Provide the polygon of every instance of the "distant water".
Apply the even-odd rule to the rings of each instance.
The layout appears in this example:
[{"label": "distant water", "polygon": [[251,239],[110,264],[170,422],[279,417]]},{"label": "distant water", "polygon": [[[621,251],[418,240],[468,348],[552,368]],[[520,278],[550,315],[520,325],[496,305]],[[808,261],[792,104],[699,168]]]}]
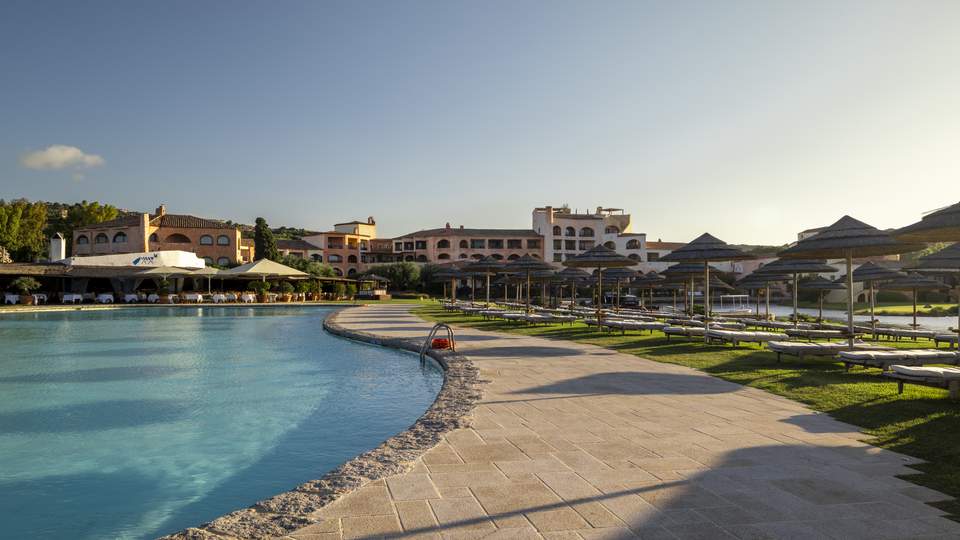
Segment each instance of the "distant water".
[{"label": "distant water", "polygon": [[330,311],[316,308],[197,307],[183,308],[0,315],[0,538],[61,539],[150,538],[201,523],[313,479],[408,427],[430,406],[442,384],[442,373],[435,365],[421,366],[416,356],[339,339],[325,333],[320,325]]},{"label": "distant water", "polygon": [[[941,330],[945,331],[951,328],[957,328],[958,320],[957,316],[941,317],[918,316],[917,321],[921,327],[932,330]],[[879,315],[875,318],[882,324],[901,326],[912,324],[912,316],[899,316]],[[823,309],[823,318],[843,322],[847,321],[847,311],[832,309]],[[788,316],[793,314],[793,306],[787,306],[771,304],[770,311],[777,316]],[[818,316],[818,310],[814,308],[798,308],[799,313],[807,315]],[[854,315],[854,321],[870,321],[869,315]],[[765,306],[761,303],[760,310],[761,315],[765,312]],[[756,310],[755,304],[751,304],[749,309]],[[715,305],[714,310],[719,309]]]}]

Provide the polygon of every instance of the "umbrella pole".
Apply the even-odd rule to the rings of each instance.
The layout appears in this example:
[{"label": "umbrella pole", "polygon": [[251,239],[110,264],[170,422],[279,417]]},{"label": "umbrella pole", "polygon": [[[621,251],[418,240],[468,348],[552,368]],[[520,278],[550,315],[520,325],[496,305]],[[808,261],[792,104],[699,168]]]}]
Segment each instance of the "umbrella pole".
[{"label": "umbrella pole", "polygon": [[917,324],[917,288],[914,288],[912,292],[913,292],[913,326],[912,324],[913,329],[916,329],[918,325]]},{"label": "umbrella pole", "polygon": [[529,314],[530,312],[530,272],[531,271],[527,270],[526,275],[526,313]]},{"label": "umbrella pole", "polygon": [[793,315],[794,327],[797,328],[798,326],[798,274],[794,272],[793,277]]},{"label": "umbrella pole", "polygon": [[619,313],[620,305],[620,281],[618,278],[616,281],[616,309],[617,313]]},{"label": "umbrella pole", "polygon": [[846,254],[846,277],[847,293],[848,321],[848,344],[853,349],[854,339],[853,303],[853,278],[852,274],[853,256],[852,250],[848,250]]},{"label": "umbrella pole", "polygon": [[490,300],[490,273],[486,271],[485,275],[486,281],[486,303],[489,308]]},{"label": "umbrella pole", "polygon": [[822,312],[823,310],[823,297],[824,293],[823,291],[819,291],[819,296],[818,301],[819,299],[818,305],[819,303],[818,322],[821,326],[823,322]]},{"label": "umbrella pole", "polygon": [[692,317],[694,313],[694,294],[695,288],[694,281],[694,277],[691,275],[690,277],[689,288],[686,295],[687,301],[688,315]]},{"label": "umbrella pole", "polygon": [[708,332],[709,330],[710,310],[710,292],[709,269],[709,262],[704,260],[704,274],[705,278],[704,295],[704,326],[705,330],[704,335],[704,344],[709,342]]},{"label": "umbrella pole", "polygon": [[765,296],[765,320],[770,321],[770,293],[769,284],[766,284],[764,298]]},{"label": "umbrella pole", "polygon": [[676,312],[677,308],[677,292],[675,288],[673,291],[673,311]]},{"label": "umbrella pole", "polygon": [[[597,303],[596,312],[598,324],[602,319],[602,307],[603,303],[602,280],[602,268],[598,266],[597,273]],[[599,323],[597,328],[600,328]]]}]

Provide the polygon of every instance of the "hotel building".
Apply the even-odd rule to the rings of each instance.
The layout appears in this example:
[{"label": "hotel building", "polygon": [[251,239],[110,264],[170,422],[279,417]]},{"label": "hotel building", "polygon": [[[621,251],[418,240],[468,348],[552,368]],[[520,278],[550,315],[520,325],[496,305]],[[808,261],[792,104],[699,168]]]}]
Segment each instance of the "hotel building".
[{"label": "hotel building", "polygon": [[314,259],[329,264],[338,276],[354,276],[364,270],[371,250],[371,241],[376,239],[376,223],[372,216],[365,221],[354,221],[335,224],[333,230],[303,237],[303,241],[312,245],[320,250],[319,259]]},{"label": "hotel building", "polygon": [[393,239],[393,253],[397,260],[424,263],[447,263],[471,259],[479,259],[488,256],[501,260],[513,260],[527,254],[542,259],[544,246],[542,236],[534,230],[526,229],[476,229],[460,227],[452,227],[448,223],[442,228],[422,230]]},{"label": "hotel building", "polygon": [[634,260],[639,264],[648,261],[648,256],[645,233],[634,233],[631,229],[631,216],[621,209],[597,207],[594,212],[578,212],[566,207],[547,206],[534,209],[532,214],[533,230],[544,237],[544,258],[560,268],[562,262],[600,244]]},{"label": "hotel building", "polygon": [[209,264],[224,266],[240,264],[250,260],[243,256],[240,231],[238,227],[225,222],[188,215],[168,214],[164,205],[160,205],[153,214],[130,214],[108,221],[76,229],[73,234],[72,255],[77,256],[103,255],[168,250],[178,250],[192,252]]}]

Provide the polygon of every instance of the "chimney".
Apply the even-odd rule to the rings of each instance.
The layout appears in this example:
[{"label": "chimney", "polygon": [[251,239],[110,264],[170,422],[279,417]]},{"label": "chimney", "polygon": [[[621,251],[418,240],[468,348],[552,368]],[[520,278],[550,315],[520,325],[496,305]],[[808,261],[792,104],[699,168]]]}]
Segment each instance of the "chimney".
[{"label": "chimney", "polygon": [[596,214],[598,214],[598,215],[602,214],[602,207],[600,206],[598,206],[596,210]]},{"label": "chimney", "polygon": [[57,233],[50,238],[48,258],[52,262],[62,260],[66,258],[66,242],[61,233]]},{"label": "chimney", "polygon": [[162,204],[156,208],[156,212],[157,217],[164,216],[166,212],[166,208],[164,204]]},{"label": "chimney", "polygon": [[448,222],[446,222],[445,227],[445,229],[451,229],[451,224]]},{"label": "chimney", "polygon": [[547,220],[547,224],[548,223],[552,224],[554,221],[554,216],[553,207],[549,205],[545,207],[545,211]]},{"label": "chimney", "polygon": [[375,221],[373,216],[368,216],[367,221],[368,224],[373,225],[375,224]]},{"label": "chimney", "polygon": [[460,230],[463,230],[464,228],[463,224],[462,226],[461,224],[459,227]]}]

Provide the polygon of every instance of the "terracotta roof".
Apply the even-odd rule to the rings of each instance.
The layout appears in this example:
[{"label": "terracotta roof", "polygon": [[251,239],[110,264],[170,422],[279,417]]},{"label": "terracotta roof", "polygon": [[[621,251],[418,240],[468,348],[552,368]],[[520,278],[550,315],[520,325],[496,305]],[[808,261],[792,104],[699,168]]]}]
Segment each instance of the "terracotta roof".
[{"label": "terracotta roof", "polygon": [[230,229],[236,229],[236,226],[228,224],[224,221],[207,219],[189,215],[166,214],[159,216],[151,215],[151,225],[162,227],[191,228]]},{"label": "terracotta roof", "polygon": [[502,237],[513,236],[534,237],[539,238],[542,236],[532,229],[478,229],[453,227],[449,228],[442,228],[422,230],[395,238],[397,239],[427,236],[456,236],[479,237]]},{"label": "terracotta roof", "polygon": [[679,242],[647,242],[646,245],[647,249],[664,250],[672,250],[676,249],[685,245],[685,243]]}]

